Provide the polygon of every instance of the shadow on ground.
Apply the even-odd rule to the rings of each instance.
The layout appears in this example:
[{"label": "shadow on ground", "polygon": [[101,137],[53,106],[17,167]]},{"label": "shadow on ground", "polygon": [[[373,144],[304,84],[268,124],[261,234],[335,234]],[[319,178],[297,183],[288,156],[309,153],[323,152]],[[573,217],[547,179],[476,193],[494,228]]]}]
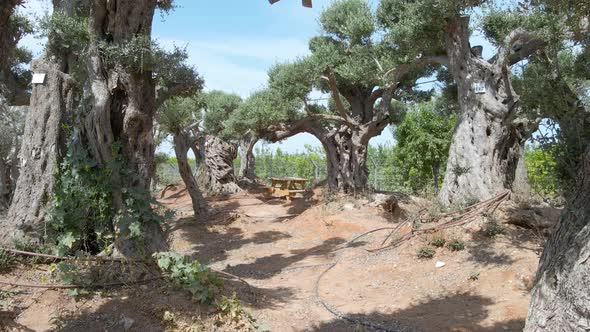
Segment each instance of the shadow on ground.
[{"label": "shadow on ground", "polygon": [[342,318],[336,318],[331,321],[314,325],[309,331],[332,331],[336,332],[353,331],[374,331],[370,326],[376,326],[381,328],[385,331],[481,331],[485,332],[500,331],[522,331],[525,323],[523,319],[508,319],[489,325],[484,322],[489,316],[489,311],[487,307],[493,304],[493,299],[469,294],[453,294],[440,298],[434,298],[405,309],[388,314],[377,312],[349,316],[353,321]]}]

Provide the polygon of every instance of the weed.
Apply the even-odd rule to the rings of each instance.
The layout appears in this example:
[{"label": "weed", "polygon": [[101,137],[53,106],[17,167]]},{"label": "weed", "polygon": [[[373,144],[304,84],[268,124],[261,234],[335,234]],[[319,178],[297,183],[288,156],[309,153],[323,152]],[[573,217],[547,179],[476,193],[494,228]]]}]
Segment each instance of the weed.
[{"label": "weed", "polygon": [[172,252],[162,252],[154,254],[154,256],[160,269],[164,272],[168,274],[168,278],[184,289],[188,290],[200,303],[211,303],[215,297],[215,293],[222,287],[222,282],[217,277],[209,268],[201,264],[197,260],[190,261],[184,256],[178,253]]},{"label": "weed", "polygon": [[49,322],[50,323],[54,330],[60,330],[65,327],[67,321],[71,319],[73,315],[71,312],[66,309],[61,307],[57,307],[54,311],[51,312]]},{"label": "weed", "polygon": [[12,255],[8,252],[3,249],[0,249],[0,273],[2,273],[10,271],[14,266],[16,261],[14,256]]},{"label": "weed", "polygon": [[447,244],[447,248],[452,251],[460,251],[464,249],[465,247],[465,245],[463,241],[455,238],[455,239],[450,240]]},{"label": "weed", "polygon": [[487,222],[481,230],[482,234],[488,237],[492,238],[500,234],[504,234],[505,231],[502,225],[500,225],[497,221],[493,220]]},{"label": "weed", "polygon": [[241,302],[234,293],[231,297],[222,296],[221,299],[216,301],[215,304],[218,310],[217,319],[218,323],[223,323],[225,319],[229,319],[231,323],[237,325],[236,327],[243,329],[250,327],[254,329],[256,328],[255,320],[243,307]]},{"label": "weed", "polygon": [[417,255],[419,259],[429,259],[434,257],[435,253],[435,249],[429,246],[423,246],[418,250]]},{"label": "weed", "polygon": [[441,235],[435,235],[432,239],[431,237],[429,244],[435,247],[440,248],[444,246],[446,242],[446,239]]},{"label": "weed", "polygon": [[10,300],[13,295],[13,293],[9,291],[6,291],[0,290],[0,311],[8,311],[10,303]]},{"label": "weed", "polygon": [[475,272],[470,275],[469,280],[474,281],[475,281],[479,280],[480,274],[480,272]]}]

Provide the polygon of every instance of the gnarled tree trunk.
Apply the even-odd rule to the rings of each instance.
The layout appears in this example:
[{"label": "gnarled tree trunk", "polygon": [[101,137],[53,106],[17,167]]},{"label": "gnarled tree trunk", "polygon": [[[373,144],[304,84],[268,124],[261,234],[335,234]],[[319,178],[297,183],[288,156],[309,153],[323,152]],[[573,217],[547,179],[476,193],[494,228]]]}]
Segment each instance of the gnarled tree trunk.
[{"label": "gnarled tree trunk", "polygon": [[173,135],[174,147],[178,165],[179,172],[189,194],[191,198],[195,218],[205,216],[207,211],[205,201],[195,179],[189,163],[188,161],[187,154],[190,147],[186,134],[181,132]]},{"label": "gnarled tree trunk", "polygon": [[326,152],[327,162],[327,175],[328,185],[331,190],[346,193],[359,193],[368,189],[368,170],[366,162],[368,147],[368,140],[362,138],[362,136],[358,131],[354,131],[343,125],[338,132],[330,136],[324,135],[315,136],[321,141]]},{"label": "gnarled tree trunk", "polygon": [[43,234],[42,230],[45,216],[44,209],[52,193],[55,184],[54,177],[58,170],[65,148],[66,135],[64,131],[64,124],[68,122],[71,115],[73,99],[72,83],[70,77],[62,72],[62,66],[45,58],[33,62],[32,71],[46,73],[45,83],[33,85],[30,109],[26,117],[26,121],[22,144],[19,157],[20,163],[20,171],[8,216],[3,227],[2,242],[7,243],[14,237],[26,235],[32,240],[40,240]]},{"label": "gnarled tree trunk", "polygon": [[239,143],[240,165],[240,176],[246,179],[253,180],[256,178],[255,171],[255,157],[253,151],[254,147],[258,140],[258,138],[254,133],[249,132],[241,139]]},{"label": "gnarled tree trunk", "polygon": [[[483,59],[481,55],[471,49],[469,42],[468,17],[461,17],[451,21],[448,26],[445,46],[449,62],[448,66],[458,86],[461,114],[451,144],[444,183],[439,195],[440,200],[445,204],[462,203],[474,200],[484,200],[506,190],[514,190],[517,167],[522,156],[527,132],[524,124],[514,120],[518,98],[511,85],[508,65],[500,59],[489,62]],[[483,91],[475,91],[475,84],[484,84]]]},{"label": "gnarled tree trunk", "polygon": [[529,332],[536,331],[586,331],[590,329],[590,266],[590,147],[587,145],[586,151],[581,163],[576,183],[577,187],[570,197],[555,231],[548,241],[542,254],[530,305],[525,330]]},{"label": "gnarled tree trunk", "polygon": [[206,135],[204,143],[204,160],[198,177],[200,185],[208,191],[212,193],[235,193],[241,191],[240,187],[236,184],[236,177],[234,172],[233,161],[237,156],[237,145],[225,141],[214,135]]},{"label": "gnarled tree trunk", "polygon": [[[152,177],[154,156],[152,129],[155,110],[155,85],[151,71],[117,63],[108,65],[104,63],[99,51],[99,43],[103,42],[116,46],[123,46],[134,38],[142,36],[151,38],[152,21],[156,4],[154,0],[120,1],[95,0],[91,8],[90,23],[91,43],[88,65],[90,85],[93,103],[85,121],[85,129],[87,142],[94,157],[102,167],[108,167],[114,157],[115,143],[120,145],[120,153],[124,160],[125,166],[133,176],[123,176],[114,168],[112,178],[114,204],[119,213],[125,215],[127,208],[123,190],[132,188],[143,193],[145,201],[149,201],[149,184]],[[132,238],[128,225],[114,225],[117,233],[115,244],[116,254],[126,256],[140,256],[167,248],[161,226],[151,221],[143,221],[142,226],[142,241]]]}]

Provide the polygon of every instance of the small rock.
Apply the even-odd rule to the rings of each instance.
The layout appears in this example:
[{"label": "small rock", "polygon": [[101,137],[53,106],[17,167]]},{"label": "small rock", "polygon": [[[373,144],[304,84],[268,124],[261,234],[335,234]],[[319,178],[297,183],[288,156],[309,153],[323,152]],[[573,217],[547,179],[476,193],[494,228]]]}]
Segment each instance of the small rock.
[{"label": "small rock", "polygon": [[354,204],[350,203],[347,203],[343,205],[343,209],[346,210],[354,210],[355,208]]},{"label": "small rock", "polygon": [[435,265],[436,268],[440,268],[445,266],[447,264],[444,262],[437,261]]},{"label": "small rock", "polygon": [[122,317],[119,323],[122,325],[123,325],[124,331],[129,331],[133,325],[135,321],[132,319],[125,316],[120,316]]}]

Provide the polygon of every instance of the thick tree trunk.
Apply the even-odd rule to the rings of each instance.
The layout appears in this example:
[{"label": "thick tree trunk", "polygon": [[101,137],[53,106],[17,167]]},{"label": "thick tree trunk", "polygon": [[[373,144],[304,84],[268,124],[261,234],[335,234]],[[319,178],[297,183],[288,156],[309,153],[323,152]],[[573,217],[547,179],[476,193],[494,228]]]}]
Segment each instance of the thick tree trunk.
[{"label": "thick tree trunk", "polygon": [[252,133],[247,133],[244,138],[240,141],[239,145],[240,163],[240,176],[247,179],[252,180],[256,179],[255,170],[255,157],[253,151],[254,147],[258,140],[258,137]]},{"label": "thick tree trunk", "polygon": [[[120,145],[120,154],[124,160],[124,166],[132,176],[122,176],[118,169],[113,169],[113,195],[115,207],[123,216],[128,208],[123,192],[127,189],[142,193],[144,201],[149,201],[149,184],[152,177],[154,156],[152,130],[155,107],[155,86],[151,71],[116,64],[106,65],[101,57],[98,47],[100,41],[116,46],[123,46],[134,38],[144,36],[151,39],[151,28],[156,2],[152,0],[128,1],[117,1],[95,0],[92,5],[90,19],[90,29],[92,40],[88,64],[90,85],[93,103],[85,122],[86,137],[92,154],[102,167],[109,167],[114,158],[115,144]],[[116,254],[127,256],[139,256],[167,248],[160,226],[150,221],[142,221],[142,241],[132,238],[128,225],[114,225],[117,232],[115,243]]]},{"label": "thick tree trunk", "polygon": [[[514,190],[517,166],[522,155],[526,134],[524,125],[515,122],[516,103],[518,99],[510,84],[509,71],[508,66],[488,62],[472,51],[469,42],[468,18],[458,18],[447,26],[446,50],[449,61],[449,68],[458,86],[461,114],[451,144],[444,183],[439,195],[440,200],[445,204],[463,203],[475,200],[484,200],[506,190]],[[485,89],[480,92],[475,91],[474,84],[485,84]]]},{"label": "thick tree trunk", "polygon": [[13,237],[26,235],[32,240],[40,240],[43,234],[42,230],[45,216],[44,209],[51,195],[55,183],[53,175],[57,173],[65,148],[66,137],[63,126],[71,115],[73,99],[72,82],[68,75],[63,73],[59,65],[43,58],[32,63],[33,71],[46,73],[45,83],[33,85],[30,109],[27,115],[22,145],[19,156],[20,164],[20,171],[8,216],[5,222],[0,240],[5,243],[10,242]]},{"label": "thick tree trunk", "polygon": [[368,169],[366,163],[368,147],[368,140],[361,131],[354,131],[343,125],[338,132],[328,137],[324,135],[316,135],[322,144],[326,152],[327,162],[327,179],[330,190],[345,193],[360,193],[368,189]]},{"label": "thick tree trunk", "polygon": [[577,187],[568,201],[555,232],[548,241],[543,252],[537,274],[536,285],[533,290],[525,331],[590,331],[590,264],[590,146],[587,145],[585,155],[581,163],[576,183]]},{"label": "thick tree trunk", "polygon": [[237,155],[237,146],[222,140],[214,135],[206,135],[204,144],[205,158],[198,177],[200,185],[209,192],[214,193],[235,193],[241,191],[240,187],[236,184],[236,177],[234,172],[233,161]]},{"label": "thick tree trunk", "polygon": [[175,153],[177,160],[179,172],[182,178],[188,192],[191,198],[195,218],[197,218],[205,216],[207,211],[205,201],[199,189],[188,161],[187,154],[190,147],[187,138],[184,133],[178,133],[173,136]]}]

